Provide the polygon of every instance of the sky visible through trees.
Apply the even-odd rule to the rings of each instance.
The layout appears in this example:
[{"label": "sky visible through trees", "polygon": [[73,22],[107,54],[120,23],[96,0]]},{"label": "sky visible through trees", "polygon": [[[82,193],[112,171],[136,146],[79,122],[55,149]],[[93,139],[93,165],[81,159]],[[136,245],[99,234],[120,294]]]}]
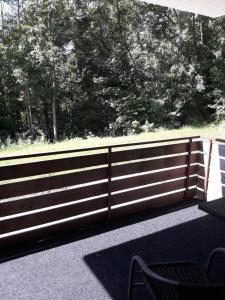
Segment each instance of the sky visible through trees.
[{"label": "sky visible through trees", "polygon": [[2,143],[9,137],[14,140],[29,137],[34,139],[41,135],[49,141],[92,134],[97,136],[126,134],[135,126],[176,128],[186,125],[203,124],[223,120],[225,116],[225,18],[213,19],[132,0],[0,0],[0,139]]}]

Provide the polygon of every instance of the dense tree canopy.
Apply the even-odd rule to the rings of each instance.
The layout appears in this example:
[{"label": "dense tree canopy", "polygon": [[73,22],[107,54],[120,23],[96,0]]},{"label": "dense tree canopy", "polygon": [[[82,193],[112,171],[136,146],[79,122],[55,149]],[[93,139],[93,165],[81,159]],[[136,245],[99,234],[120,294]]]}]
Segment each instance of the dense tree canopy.
[{"label": "dense tree canopy", "polygon": [[117,134],[126,134],[135,120],[141,125],[176,127],[184,125],[216,121],[225,118],[225,18],[213,19],[148,4],[133,0],[0,0],[1,13],[0,32],[0,138],[3,142],[9,135],[12,139],[29,136],[33,139],[41,134],[51,141],[58,138],[84,136],[91,132],[96,135]]}]

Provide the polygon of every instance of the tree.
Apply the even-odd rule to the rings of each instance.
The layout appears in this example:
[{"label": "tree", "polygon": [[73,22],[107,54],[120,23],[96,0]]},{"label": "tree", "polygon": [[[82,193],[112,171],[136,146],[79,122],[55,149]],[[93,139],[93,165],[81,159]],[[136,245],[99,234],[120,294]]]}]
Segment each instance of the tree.
[{"label": "tree", "polygon": [[0,0],[1,11],[0,42],[0,139],[4,140],[9,136],[15,140],[21,136],[28,135],[34,140],[41,132],[51,143],[62,138],[88,135],[125,134],[136,120],[141,125],[149,122],[155,126],[174,127],[199,123],[211,122],[224,117],[222,113],[225,98],[224,81],[225,76],[224,57],[224,18],[217,20],[165,8],[134,0],[38,0]]}]

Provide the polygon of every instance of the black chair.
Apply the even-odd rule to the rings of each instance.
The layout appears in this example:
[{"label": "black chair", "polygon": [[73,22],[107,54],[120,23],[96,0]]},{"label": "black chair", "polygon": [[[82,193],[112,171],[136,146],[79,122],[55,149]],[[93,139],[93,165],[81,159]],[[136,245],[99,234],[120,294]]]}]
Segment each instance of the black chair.
[{"label": "black chair", "polygon": [[[201,300],[218,300],[225,299],[225,286],[224,277],[221,283],[211,283],[209,278],[210,272],[212,269],[212,263],[215,255],[221,253],[225,254],[225,248],[215,248],[210,254],[206,265],[202,267],[198,266],[196,263],[187,261],[152,264],[148,265],[138,256],[134,256],[131,263],[128,293],[128,300],[132,300],[133,288],[145,285],[150,295],[150,299],[159,300],[194,300],[196,299]],[[134,283],[134,276],[137,272],[143,281],[140,283]],[[224,276],[225,274],[225,268],[224,270]]]}]

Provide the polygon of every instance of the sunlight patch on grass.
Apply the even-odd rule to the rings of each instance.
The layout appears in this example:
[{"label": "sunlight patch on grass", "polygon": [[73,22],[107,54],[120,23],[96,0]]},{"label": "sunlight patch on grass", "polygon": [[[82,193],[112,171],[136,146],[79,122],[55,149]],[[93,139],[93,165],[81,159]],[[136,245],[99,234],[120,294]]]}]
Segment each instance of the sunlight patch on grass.
[{"label": "sunlight patch on grass", "polygon": [[206,127],[185,127],[181,129],[167,130],[160,130],[153,132],[148,133],[144,133],[137,135],[124,136],[118,137],[106,137],[102,138],[98,137],[94,137],[86,139],[76,138],[68,140],[61,141],[54,144],[50,144],[46,142],[23,143],[17,144],[12,144],[5,148],[0,150],[1,156],[5,156],[18,155],[40,153],[54,151],[60,151],[74,149],[79,149],[91,147],[95,147],[113,145],[130,143],[143,142],[154,140],[169,139],[183,137],[194,136],[199,135],[205,137],[211,136],[223,138],[225,137],[225,131],[223,126],[208,126]]}]

